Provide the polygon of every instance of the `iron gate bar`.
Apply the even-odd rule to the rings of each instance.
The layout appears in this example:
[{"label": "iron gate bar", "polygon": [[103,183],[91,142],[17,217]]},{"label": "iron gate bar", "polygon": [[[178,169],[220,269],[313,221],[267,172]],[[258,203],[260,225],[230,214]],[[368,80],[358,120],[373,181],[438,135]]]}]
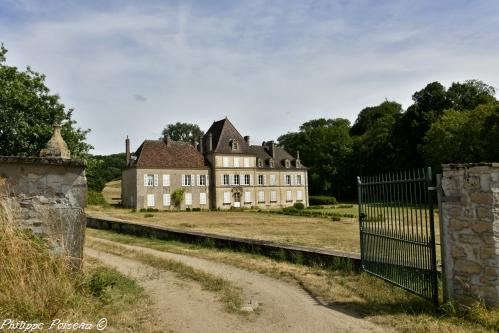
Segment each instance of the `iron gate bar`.
[{"label": "iron gate bar", "polygon": [[436,256],[433,207],[434,195],[436,188],[432,186],[432,179],[431,168],[377,175],[358,178],[359,221],[360,235],[361,261],[363,269],[373,275],[434,302],[438,306],[438,285],[436,263]]}]

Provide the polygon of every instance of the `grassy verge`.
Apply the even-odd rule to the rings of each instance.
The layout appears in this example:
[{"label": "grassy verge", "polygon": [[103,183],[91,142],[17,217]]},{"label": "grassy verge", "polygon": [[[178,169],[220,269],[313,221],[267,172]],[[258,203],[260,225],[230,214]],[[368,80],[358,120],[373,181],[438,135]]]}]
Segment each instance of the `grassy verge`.
[{"label": "grassy verge", "polygon": [[435,311],[429,303],[417,297],[367,274],[356,274],[291,264],[270,259],[254,254],[238,253],[227,250],[219,250],[207,248],[197,245],[124,235],[102,230],[86,229],[89,235],[118,242],[209,259],[230,264],[242,268],[259,272],[266,275],[300,285],[324,303],[336,308],[359,315],[383,326],[392,327],[401,332],[492,332],[499,330],[499,310],[486,309],[483,305],[477,304],[466,311],[459,311],[450,304],[443,306],[441,311]]},{"label": "grassy verge", "polygon": [[65,323],[86,323],[94,325],[102,318],[107,318],[109,328],[119,331],[152,332],[165,331],[156,329],[156,321],[148,309],[149,301],[142,289],[135,281],[93,260],[84,260],[82,271],[71,270],[70,262],[66,257],[54,255],[45,241],[18,227],[14,219],[9,205],[0,197],[0,321],[8,319],[30,323],[42,323],[48,328],[56,320]]},{"label": "grassy verge", "polygon": [[220,294],[220,300],[224,305],[226,311],[232,313],[248,313],[240,311],[243,301],[242,290],[226,280],[209,273],[193,268],[178,261],[159,257],[141,252],[131,250],[118,246],[93,241],[89,239],[86,244],[92,248],[98,250],[139,261],[153,267],[174,272],[179,278],[191,280],[198,283],[206,290]]}]

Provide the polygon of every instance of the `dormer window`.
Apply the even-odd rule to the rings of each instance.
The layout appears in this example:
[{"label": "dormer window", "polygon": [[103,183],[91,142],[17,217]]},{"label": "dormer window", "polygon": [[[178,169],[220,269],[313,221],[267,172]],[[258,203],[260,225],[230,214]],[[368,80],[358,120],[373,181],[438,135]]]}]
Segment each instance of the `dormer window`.
[{"label": "dormer window", "polygon": [[286,159],[285,162],[285,168],[290,168],[290,164],[291,164],[289,159]]},{"label": "dormer window", "polygon": [[274,163],[273,159],[269,159],[269,164],[270,168],[273,168],[274,167]]},{"label": "dormer window", "polygon": [[258,167],[263,167],[263,163],[262,159],[258,159],[257,162]]},{"label": "dormer window", "polygon": [[239,146],[238,141],[236,140],[232,140],[231,142],[231,146],[232,150],[238,150]]}]

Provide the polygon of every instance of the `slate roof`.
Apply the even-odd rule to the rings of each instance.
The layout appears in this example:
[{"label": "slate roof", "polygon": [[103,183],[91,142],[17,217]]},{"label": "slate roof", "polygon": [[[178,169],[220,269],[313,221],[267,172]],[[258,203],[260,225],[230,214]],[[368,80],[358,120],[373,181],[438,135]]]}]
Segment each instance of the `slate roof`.
[{"label": "slate roof", "polygon": [[188,143],[173,141],[169,141],[169,144],[162,140],[145,140],[135,153],[136,159],[131,165],[132,167],[147,168],[162,168],[167,169],[182,168],[206,168],[206,166],[203,155],[194,147]]},{"label": "slate roof", "polygon": [[[275,153],[274,162],[274,168],[285,168],[285,160],[289,159],[291,163],[291,168],[296,168],[296,159],[284,149],[276,146],[274,149]],[[265,146],[251,145],[249,150],[264,162],[264,167],[270,167],[269,161],[272,157],[270,154],[269,147]],[[300,163],[300,167],[297,169],[307,169],[304,165]]]},{"label": "slate roof", "polygon": [[[242,136],[233,125],[227,118],[217,121],[216,120],[208,130],[203,138],[205,151],[208,146],[208,139],[210,132],[212,135],[212,145],[214,153],[247,154],[252,154],[247,143]],[[239,146],[238,150],[232,150],[231,143],[232,140],[237,140]]]}]

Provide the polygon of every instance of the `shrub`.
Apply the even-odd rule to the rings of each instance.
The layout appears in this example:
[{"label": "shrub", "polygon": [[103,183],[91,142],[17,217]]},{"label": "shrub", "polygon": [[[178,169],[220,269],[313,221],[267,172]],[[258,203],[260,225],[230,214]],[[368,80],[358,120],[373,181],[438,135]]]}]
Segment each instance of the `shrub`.
[{"label": "shrub", "polygon": [[337,201],[335,197],[331,196],[322,195],[318,195],[316,196],[311,196],[309,197],[309,201],[310,205],[333,205],[337,204]]},{"label": "shrub", "polygon": [[298,202],[294,204],[293,207],[298,210],[303,210],[305,207],[303,203]]},{"label": "shrub", "polygon": [[108,207],[109,205],[105,200],[101,192],[94,191],[90,190],[87,194],[87,205],[99,205],[104,207]]},{"label": "shrub", "polygon": [[198,212],[201,211],[201,208],[192,208],[192,211]]},{"label": "shrub", "polygon": [[146,218],[154,217],[154,214],[152,214],[148,213],[143,216]]},{"label": "shrub", "polygon": [[186,209],[187,212],[190,212],[191,210],[190,206],[189,208],[188,206]]},{"label": "shrub", "polygon": [[177,209],[179,209],[183,200],[184,196],[185,190],[184,188],[177,188],[173,193],[171,196],[171,199],[174,205]]}]

